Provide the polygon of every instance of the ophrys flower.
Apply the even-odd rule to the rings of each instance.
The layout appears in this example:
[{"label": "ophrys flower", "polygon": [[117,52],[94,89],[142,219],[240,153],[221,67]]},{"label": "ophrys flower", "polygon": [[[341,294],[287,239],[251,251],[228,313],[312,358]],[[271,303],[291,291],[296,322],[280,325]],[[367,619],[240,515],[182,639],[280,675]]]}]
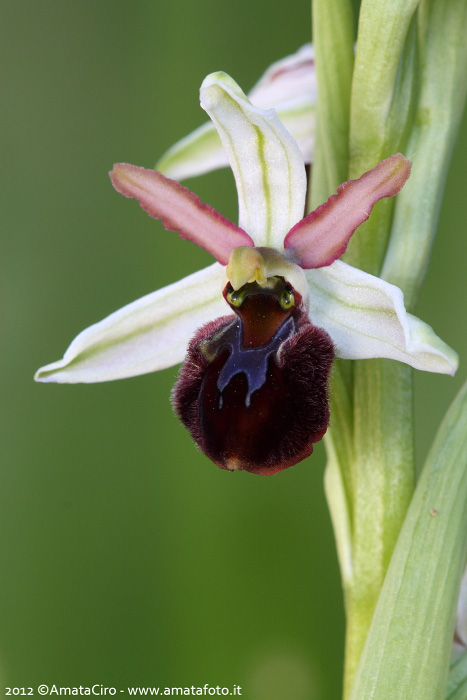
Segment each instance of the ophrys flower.
[{"label": "ophrys flower", "polygon": [[114,187],[124,195],[136,198],[151,216],[211,252],[218,261],[206,269],[132,303],[81,333],[72,343],[62,360],[40,369],[35,378],[45,382],[95,382],[132,376],[174,365],[188,355],[173,397],[177,411],[197,443],[220,467],[272,474],[305,458],[328,425],[327,380],[334,353],[343,358],[389,357],[429,371],[454,373],[457,356],[421,321],[405,312],[401,290],[338,260],[355,229],[368,217],[378,199],[396,194],[409,176],[410,164],[400,153],[388,158],[357,180],[343,184],[328,201],[304,219],[306,179],[302,154],[274,111],[254,108],[234,81],[222,72],[207,77],[201,88],[201,102],[217,128],[235,176],[239,200],[239,226],[228,221],[185,188],[157,172],[126,164],[117,164],[111,174]]}]

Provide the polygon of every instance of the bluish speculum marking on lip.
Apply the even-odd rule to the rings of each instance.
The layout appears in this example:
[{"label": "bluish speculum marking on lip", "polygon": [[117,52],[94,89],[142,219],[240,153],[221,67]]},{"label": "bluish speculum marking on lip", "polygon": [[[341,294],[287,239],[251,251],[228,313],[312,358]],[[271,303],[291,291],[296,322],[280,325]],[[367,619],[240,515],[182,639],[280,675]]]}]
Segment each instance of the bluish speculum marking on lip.
[{"label": "bluish speculum marking on lip", "polygon": [[222,409],[222,393],[235,375],[242,373],[246,375],[248,388],[245,400],[245,406],[250,407],[252,393],[261,388],[266,380],[269,357],[278,352],[282,343],[290,337],[295,331],[295,324],[293,318],[289,316],[274,334],[270,341],[264,345],[248,348],[242,347],[243,327],[242,317],[235,319],[232,323],[213,344],[217,344],[217,353],[227,348],[230,353],[219,374],[217,386],[221,394],[219,401],[219,408]]},{"label": "bluish speculum marking on lip", "polygon": [[247,381],[247,392],[245,398],[245,407],[250,407],[252,394],[263,386],[266,381],[269,359],[278,353],[281,346],[296,331],[296,324],[291,314],[295,305],[293,293],[282,278],[270,278],[263,283],[251,282],[236,291],[230,288],[225,289],[224,296],[236,313],[236,319],[203,346],[203,353],[212,360],[226,349],[229,354],[220,371],[216,384],[220,393],[219,402],[219,410],[223,405],[222,393],[236,375],[244,373]]}]

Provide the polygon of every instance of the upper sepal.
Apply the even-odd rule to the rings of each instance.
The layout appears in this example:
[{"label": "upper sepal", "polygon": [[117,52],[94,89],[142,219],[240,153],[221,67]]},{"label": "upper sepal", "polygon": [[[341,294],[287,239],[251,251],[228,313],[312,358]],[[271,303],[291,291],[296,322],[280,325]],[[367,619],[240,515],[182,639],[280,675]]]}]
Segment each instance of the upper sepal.
[{"label": "upper sepal", "polygon": [[[274,108],[284,126],[297,142],[305,162],[310,163],[313,158],[314,138],[315,134],[316,78],[313,46],[307,43],[295,53],[272,64],[249,93],[249,99],[255,106],[263,109]],[[203,125],[172,146],[159,160],[155,169],[174,179],[181,180],[228,166],[228,158],[213,124],[210,122]]]},{"label": "upper sepal", "polygon": [[274,110],[264,110],[254,107],[234,80],[225,73],[219,72],[207,76],[200,89],[201,106],[206,110],[217,128],[230,162],[235,177],[239,203],[239,226],[249,232],[256,246],[267,246],[282,251],[285,234],[303,217],[306,191],[306,178],[303,158],[296,143],[280,121]]}]

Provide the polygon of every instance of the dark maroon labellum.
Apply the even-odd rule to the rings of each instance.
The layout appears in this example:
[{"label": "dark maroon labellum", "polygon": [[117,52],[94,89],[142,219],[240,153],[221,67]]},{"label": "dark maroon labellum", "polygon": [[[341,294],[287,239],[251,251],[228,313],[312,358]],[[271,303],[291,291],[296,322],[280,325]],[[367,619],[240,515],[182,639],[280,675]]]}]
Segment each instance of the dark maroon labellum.
[{"label": "dark maroon labellum", "polygon": [[270,278],[265,285],[250,283],[235,292],[229,284],[223,294],[236,315],[220,318],[203,326],[192,340],[172,396],[174,409],[202,451],[221,468],[232,470],[238,469],[260,474],[274,474],[301,461],[312,453],[314,443],[322,439],[329,424],[328,379],[334,356],[333,344],[328,334],[322,329],[314,326],[302,310],[300,297],[283,278]]}]

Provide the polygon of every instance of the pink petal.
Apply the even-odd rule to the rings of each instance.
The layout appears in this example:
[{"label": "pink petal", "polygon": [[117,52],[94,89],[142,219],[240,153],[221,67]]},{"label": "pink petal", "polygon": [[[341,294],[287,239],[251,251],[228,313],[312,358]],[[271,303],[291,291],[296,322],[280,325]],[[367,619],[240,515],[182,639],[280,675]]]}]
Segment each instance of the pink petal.
[{"label": "pink petal", "polygon": [[363,222],[368,219],[375,203],[382,198],[396,195],[404,185],[410,174],[411,164],[402,154],[398,153],[382,161],[373,169],[365,173],[357,180],[345,182],[338,187],[337,194],[332,196],[323,204],[294,226],[287,235],[284,242],[285,249],[292,250],[298,263],[305,269],[324,267],[329,265],[340,257],[345,251],[352,235]]},{"label": "pink petal", "polygon": [[142,207],[151,217],[162,220],[163,226],[168,230],[177,231],[182,238],[192,241],[212,254],[222,264],[227,265],[232,249],[239,246],[254,246],[253,240],[247,233],[225,218],[210,206],[205,204],[187,188],[156,171],[124,163],[117,163],[109,174],[113,185],[117,191],[127,197],[137,199]]}]

